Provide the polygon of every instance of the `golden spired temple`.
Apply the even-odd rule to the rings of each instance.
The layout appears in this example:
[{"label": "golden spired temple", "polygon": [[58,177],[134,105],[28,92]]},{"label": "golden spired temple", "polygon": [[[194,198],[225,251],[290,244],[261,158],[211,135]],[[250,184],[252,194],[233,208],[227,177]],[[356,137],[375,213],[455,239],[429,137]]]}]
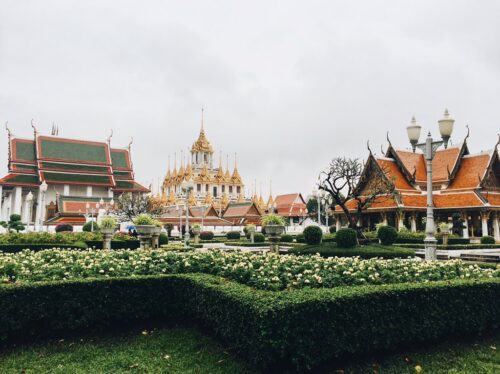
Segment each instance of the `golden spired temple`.
[{"label": "golden spired temple", "polygon": [[161,192],[161,206],[172,206],[185,201],[184,192],[186,184],[194,187],[188,197],[189,206],[202,205],[209,205],[223,210],[230,202],[245,202],[243,181],[239,173],[235,155],[233,171],[229,170],[229,157],[226,158],[226,167],[222,167],[222,154],[219,158],[218,166],[214,168],[214,150],[206,136],[203,123],[203,110],[202,112],[201,128],[198,138],[193,144],[189,152],[189,157],[185,161],[181,152],[180,167],[177,169],[177,161],[175,157],[173,170],[170,166],[170,157],[167,173],[163,181]]}]

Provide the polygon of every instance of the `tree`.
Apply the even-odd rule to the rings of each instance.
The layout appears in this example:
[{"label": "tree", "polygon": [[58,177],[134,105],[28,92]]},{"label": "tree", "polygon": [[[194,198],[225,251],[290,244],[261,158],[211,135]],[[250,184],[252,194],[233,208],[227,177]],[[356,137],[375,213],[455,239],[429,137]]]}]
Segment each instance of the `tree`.
[{"label": "tree", "polygon": [[159,213],[159,207],[154,207],[149,196],[139,193],[132,193],[123,193],[118,199],[117,206],[115,212],[118,217],[120,221],[131,221],[136,215],[147,213],[153,215]]},{"label": "tree", "polygon": [[349,227],[358,230],[357,223],[361,217],[363,211],[369,208],[375,200],[381,202],[385,199],[391,199],[394,195],[394,180],[387,177],[387,170],[383,169],[370,152],[370,157],[364,166],[359,159],[352,159],[344,157],[338,157],[333,159],[327,169],[320,173],[318,185],[318,188],[328,193],[333,199],[332,207],[337,204],[340,207],[347,218]]},{"label": "tree", "polygon": [[4,227],[5,228],[9,230],[7,231],[14,231],[18,232],[24,230],[25,228],[24,224],[21,221],[21,216],[17,214],[11,214],[8,222],[2,221],[0,222],[0,226]]},{"label": "tree", "polygon": [[[314,196],[309,198],[306,204],[306,208],[308,213],[308,216],[315,220],[317,220],[318,214],[318,208],[317,197]],[[322,200],[320,207],[321,211],[320,214],[321,224],[327,223],[326,222],[326,211],[327,207],[331,207],[331,203],[332,199],[327,196],[326,198],[322,199]],[[326,201],[324,203],[323,200],[324,200]]]}]

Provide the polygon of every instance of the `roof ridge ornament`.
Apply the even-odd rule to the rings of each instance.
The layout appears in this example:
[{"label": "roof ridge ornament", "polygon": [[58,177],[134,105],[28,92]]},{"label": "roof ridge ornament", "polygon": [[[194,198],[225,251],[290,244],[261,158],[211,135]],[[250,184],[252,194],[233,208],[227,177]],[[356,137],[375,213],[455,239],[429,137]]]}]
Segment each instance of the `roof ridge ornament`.
[{"label": "roof ridge ornament", "polygon": [[131,147],[131,146],[133,143],[133,137],[131,137],[131,139],[127,147],[130,153]]},{"label": "roof ridge ornament", "polygon": [[31,122],[31,127],[33,128],[34,134],[35,139],[36,137],[38,133],[38,132],[34,124],[34,119],[32,119]]},{"label": "roof ridge ornament", "polygon": [[[386,136],[386,138],[388,142],[390,147],[392,148],[392,144],[389,137],[389,131],[387,131]],[[413,118],[414,120],[414,117]]]},{"label": "roof ridge ornament", "polygon": [[373,155],[372,151],[370,147],[369,140],[367,140],[367,148],[371,156],[372,155],[373,157]]},{"label": "roof ridge ornament", "polygon": [[111,146],[111,139],[113,135],[113,129],[111,129],[110,132],[110,134],[108,138],[107,137],[107,141],[110,148]]},{"label": "roof ridge ornament", "polygon": [[467,132],[466,136],[464,140],[464,143],[466,143],[468,138],[469,138],[470,134],[470,129],[468,124],[466,125],[467,131]]}]

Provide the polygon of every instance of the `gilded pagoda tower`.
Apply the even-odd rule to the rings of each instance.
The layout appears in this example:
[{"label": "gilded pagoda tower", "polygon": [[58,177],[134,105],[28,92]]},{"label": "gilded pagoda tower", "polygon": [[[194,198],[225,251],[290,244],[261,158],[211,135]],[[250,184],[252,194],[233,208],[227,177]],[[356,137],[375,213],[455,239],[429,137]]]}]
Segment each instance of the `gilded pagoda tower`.
[{"label": "gilded pagoda tower", "polygon": [[214,167],[214,150],[206,135],[203,123],[203,114],[200,131],[198,137],[189,150],[187,160],[181,155],[180,166],[178,169],[176,158],[172,170],[169,162],[168,169],[162,185],[162,200],[167,206],[177,204],[181,198],[184,199],[183,188],[188,183],[192,184],[194,188],[188,198],[190,205],[216,205],[227,206],[230,202],[245,201],[244,192],[244,184],[242,178],[239,173],[235,155],[233,171],[229,170],[229,162],[227,157],[225,169],[222,164],[222,155],[219,156],[218,165]]}]

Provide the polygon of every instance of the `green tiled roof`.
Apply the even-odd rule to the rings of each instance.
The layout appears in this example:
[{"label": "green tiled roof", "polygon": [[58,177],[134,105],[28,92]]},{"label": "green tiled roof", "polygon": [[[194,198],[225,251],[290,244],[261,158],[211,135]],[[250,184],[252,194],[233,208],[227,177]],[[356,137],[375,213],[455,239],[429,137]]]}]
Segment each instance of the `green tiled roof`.
[{"label": "green tiled roof", "polygon": [[133,182],[125,181],[116,181],[116,188],[119,189],[129,189],[134,188],[134,184]]},{"label": "green tiled roof", "polygon": [[58,183],[73,182],[85,184],[100,184],[110,186],[112,185],[112,181],[110,176],[104,175],[75,174],[62,173],[50,172],[43,171],[43,176],[47,182]]},{"label": "green tiled roof", "polygon": [[118,168],[129,168],[128,161],[126,155],[129,153],[126,151],[121,151],[111,150],[112,166]]},{"label": "green tiled roof", "polygon": [[73,164],[67,164],[51,162],[45,162],[39,162],[39,167],[42,169],[59,169],[79,171],[95,172],[110,173],[110,168],[106,166],[84,165],[72,163]]},{"label": "green tiled roof", "polygon": [[100,163],[108,163],[107,156],[107,148],[106,144],[94,144],[87,142],[76,142],[63,139],[49,139],[43,138],[40,139],[41,149],[39,149],[39,157],[81,162]]},{"label": "green tiled roof", "polygon": [[132,177],[132,173],[128,171],[114,171],[113,174],[116,178],[121,179],[133,179]]},{"label": "green tiled roof", "polygon": [[37,175],[15,174],[9,174],[0,181],[0,184],[14,185],[18,184],[22,185],[23,184],[38,185],[39,183],[39,179]]},{"label": "green tiled roof", "polygon": [[18,139],[14,139],[13,142],[13,147],[15,147],[14,151],[15,155],[15,159],[20,160],[35,161],[36,156],[35,155],[35,146],[34,142],[29,142],[21,141]]},{"label": "green tiled roof", "polygon": [[35,165],[31,165],[14,163],[13,162],[12,167],[15,170],[22,170],[37,171],[37,166]]}]

